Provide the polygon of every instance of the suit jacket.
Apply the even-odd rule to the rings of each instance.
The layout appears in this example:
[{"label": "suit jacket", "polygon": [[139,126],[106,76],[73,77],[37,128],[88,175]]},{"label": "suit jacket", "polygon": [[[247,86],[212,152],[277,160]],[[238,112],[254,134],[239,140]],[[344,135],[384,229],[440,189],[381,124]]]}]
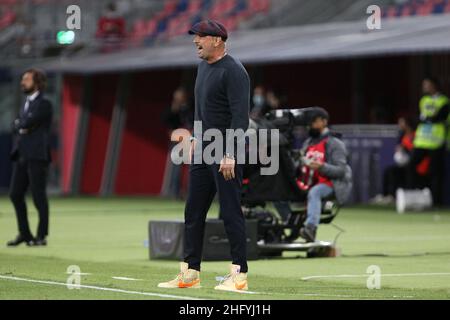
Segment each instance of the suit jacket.
[{"label": "suit jacket", "polygon": [[[52,122],[53,109],[50,101],[44,97],[42,93],[40,93],[34,100],[29,103],[29,107],[25,113],[23,109],[21,109],[19,117],[14,124],[14,129],[15,137],[13,147],[11,154],[11,159],[15,161],[22,157],[28,160],[41,160],[49,162],[51,161],[50,149],[50,130]],[[23,135],[19,133],[19,129],[25,129],[29,131]]]}]

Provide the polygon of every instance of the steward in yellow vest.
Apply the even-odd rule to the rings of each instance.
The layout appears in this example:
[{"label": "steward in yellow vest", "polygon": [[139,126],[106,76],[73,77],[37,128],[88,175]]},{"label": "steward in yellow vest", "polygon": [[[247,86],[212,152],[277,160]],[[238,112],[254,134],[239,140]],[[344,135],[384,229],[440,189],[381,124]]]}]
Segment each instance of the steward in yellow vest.
[{"label": "steward in yellow vest", "polygon": [[420,122],[417,128],[416,135],[414,141],[414,147],[432,150],[440,148],[445,144],[447,121],[449,105],[449,100],[446,96],[436,92],[434,95],[426,95],[422,97],[419,104],[420,112]]},{"label": "steward in yellow vest", "polygon": [[419,124],[417,128],[415,138],[413,143],[414,147],[410,163],[409,164],[410,168],[409,173],[411,177],[409,188],[418,188],[425,187],[417,185],[417,174],[415,168],[425,157],[430,156],[429,174],[427,186],[431,189],[434,204],[438,205],[442,204],[445,163],[445,149],[447,134],[447,123],[449,115],[449,99],[440,92],[440,86],[437,80],[432,78],[427,78],[423,80],[422,87],[424,94],[420,101],[419,106],[420,115],[419,120]]}]

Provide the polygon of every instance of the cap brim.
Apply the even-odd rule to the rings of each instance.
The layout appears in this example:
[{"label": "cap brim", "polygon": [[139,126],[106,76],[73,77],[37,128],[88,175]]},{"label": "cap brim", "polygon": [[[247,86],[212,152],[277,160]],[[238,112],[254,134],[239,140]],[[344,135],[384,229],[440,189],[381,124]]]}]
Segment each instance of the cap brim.
[{"label": "cap brim", "polygon": [[208,35],[203,32],[197,31],[194,29],[190,29],[188,32],[188,34],[193,35],[198,35],[203,36]]}]

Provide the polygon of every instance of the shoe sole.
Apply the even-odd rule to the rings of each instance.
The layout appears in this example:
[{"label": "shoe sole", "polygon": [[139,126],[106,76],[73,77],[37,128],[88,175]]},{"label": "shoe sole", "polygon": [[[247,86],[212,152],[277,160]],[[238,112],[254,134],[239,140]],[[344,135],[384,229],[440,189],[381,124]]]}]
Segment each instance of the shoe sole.
[{"label": "shoe sole", "polygon": [[311,238],[308,234],[303,233],[303,234],[301,233],[298,235],[308,243],[315,242],[315,239]]},{"label": "shoe sole", "polygon": [[172,289],[198,289],[203,287],[199,284],[201,283],[198,283],[192,286],[188,286],[184,287],[168,285],[160,284],[158,284],[157,288]]},{"label": "shoe sole", "polygon": [[242,289],[234,289],[224,286],[219,285],[214,288],[216,290],[222,291],[235,292],[239,293],[246,292],[248,290],[248,286],[247,286]]}]

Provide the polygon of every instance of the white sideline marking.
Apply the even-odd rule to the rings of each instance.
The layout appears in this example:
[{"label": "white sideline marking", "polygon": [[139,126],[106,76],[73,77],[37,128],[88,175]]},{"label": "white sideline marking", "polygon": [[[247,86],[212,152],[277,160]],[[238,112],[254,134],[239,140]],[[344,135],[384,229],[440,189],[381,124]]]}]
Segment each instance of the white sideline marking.
[{"label": "white sideline marking", "polygon": [[269,293],[259,292],[250,291],[246,290],[248,291],[240,291],[240,293],[247,294],[254,294],[265,295]]},{"label": "white sideline marking", "polygon": [[91,275],[91,273],[86,273],[80,272],[82,273],[78,273],[74,272],[76,273],[67,272],[66,274],[73,275],[78,275],[82,276],[87,275]]},{"label": "white sideline marking", "polygon": [[[347,298],[359,298],[357,299],[363,298],[367,298],[372,299],[375,297],[371,296],[352,295],[348,295],[330,294],[317,294],[311,293],[309,294],[303,294],[301,295],[308,296],[327,297]],[[393,296],[389,296],[392,298],[402,298],[400,299],[409,298],[414,298],[414,296],[401,296],[395,295]],[[390,298],[388,297],[383,297],[386,298]]]},{"label": "white sideline marking", "polygon": [[229,292],[243,294],[250,294],[265,295],[269,293],[259,292],[250,291],[246,290],[248,291],[242,290],[218,290],[216,291],[225,292]]},{"label": "white sideline marking", "polygon": [[126,277],[114,276],[112,278],[117,280],[132,281],[142,281],[142,279],[138,279]]},{"label": "white sideline marking", "polygon": [[[304,277],[300,278],[303,280],[306,280],[322,278],[366,278],[371,275],[369,274],[356,274],[352,275],[346,274],[343,274],[339,275],[319,275]],[[381,273],[380,276],[385,277],[394,277],[425,276],[450,276],[450,273],[411,273],[389,274],[385,274]]]},{"label": "white sideline marking", "polygon": [[[164,298],[169,298],[187,300],[203,300],[203,299],[192,297],[175,295],[155,293],[149,292],[131,291],[127,290],[102,287],[86,285],[79,285],[80,288],[95,289],[93,290],[108,291],[128,294],[132,294],[148,296],[152,296]],[[29,279],[11,276],[6,276],[0,275],[0,279],[20,281],[36,283],[63,286],[67,286],[67,284],[65,283],[52,281],[48,281]]]}]

